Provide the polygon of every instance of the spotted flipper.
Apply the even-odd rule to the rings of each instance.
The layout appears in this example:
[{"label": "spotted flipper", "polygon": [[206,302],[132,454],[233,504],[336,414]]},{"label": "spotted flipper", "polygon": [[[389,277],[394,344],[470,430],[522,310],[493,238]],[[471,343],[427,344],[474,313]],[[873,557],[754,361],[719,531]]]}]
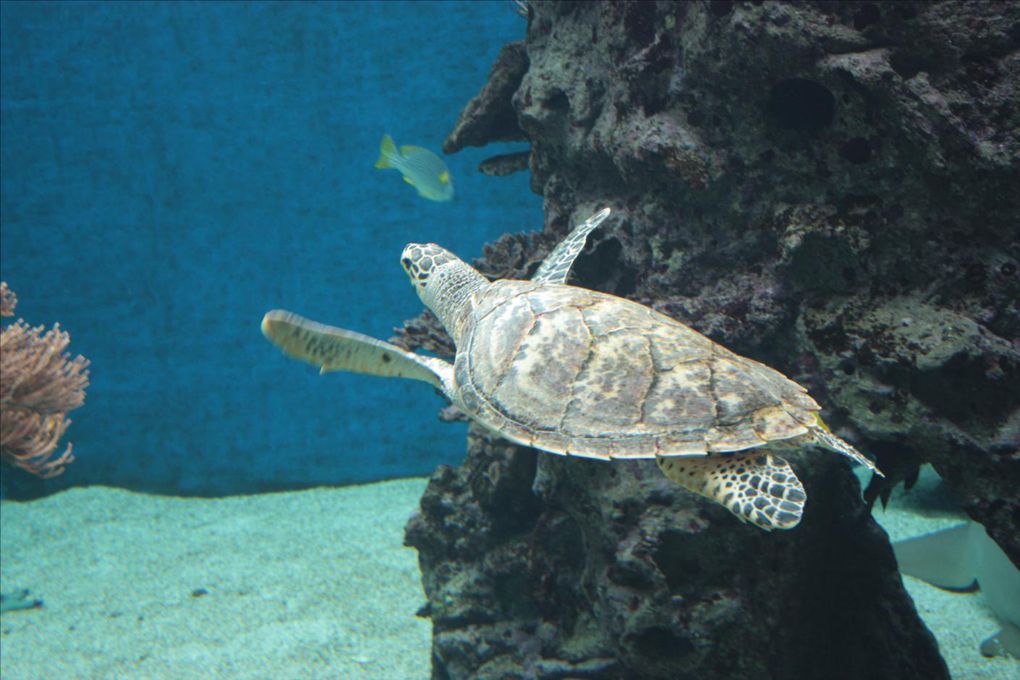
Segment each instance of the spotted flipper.
[{"label": "spotted flipper", "polygon": [[554,248],[542,263],[531,280],[537,282],[564,284],[571,268],[574,261],[584,247],[589,234],[607,218],[611,212],[608,207],[600,211],[575,228],[569,235]]},{"label": "spotted flipper", "polygon": [[765,530],[793,528],[799,523],[806,498],[804,488],[790,466],[784,459],[765,452],[700,456],[686,456],[658,457],[657,462],[665,475],[682,486],[721,504],[743,521],[752,523]]},{"label": "spotted flipper", "polygon": [[284,310],[272,310],[265,315],[261,324],[262,333],[288,356],[319,367],[321,372],[344,371],[387,377],[401,377],[424,381],[449,393],[453,383],[453,367],[440,359],[415,354],[396,346],[359,333],[318,323]]}]

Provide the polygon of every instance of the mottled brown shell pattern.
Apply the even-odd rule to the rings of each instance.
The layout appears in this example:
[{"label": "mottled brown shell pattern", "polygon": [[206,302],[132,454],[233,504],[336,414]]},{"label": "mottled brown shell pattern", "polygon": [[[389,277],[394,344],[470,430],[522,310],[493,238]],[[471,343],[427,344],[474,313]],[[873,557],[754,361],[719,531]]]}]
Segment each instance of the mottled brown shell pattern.
[{"label": "mottled brown shell pattern", "polygon": [[455,360],[458,405],[501,436],[551,452],[601,458],[645,458],[736,451],[801,436],[816,427],[819,406],[800,386],[769,367],[733,353],[695,331],[647,307],[613,296],[571,286],[507,280],[495,282],[480,295]]}]

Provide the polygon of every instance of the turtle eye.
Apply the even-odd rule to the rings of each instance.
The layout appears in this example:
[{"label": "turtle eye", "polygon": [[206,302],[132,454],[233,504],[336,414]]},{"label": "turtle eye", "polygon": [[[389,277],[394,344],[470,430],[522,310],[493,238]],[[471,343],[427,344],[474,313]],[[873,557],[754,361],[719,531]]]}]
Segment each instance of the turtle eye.
[{"label": "turtle eye", "polygon": [[412,264],[412,260],[408,257],[403,257],[405,258],[402,258],[401,262],[405,269],[409,269],[410,268]]}]

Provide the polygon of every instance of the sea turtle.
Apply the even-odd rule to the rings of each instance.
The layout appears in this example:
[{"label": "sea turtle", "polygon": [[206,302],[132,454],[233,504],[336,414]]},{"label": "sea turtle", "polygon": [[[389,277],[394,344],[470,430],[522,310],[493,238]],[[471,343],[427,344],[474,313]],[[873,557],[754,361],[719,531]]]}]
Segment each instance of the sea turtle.
[{"label": "sea turtle", "polygon": [[741,519],[767,530],[792,528],[799,522],[807,494],[787,461],[759,448],[816,445],[840,453],[878,472],[868,458],[830,432],[819,416],[820,407],[801,386],[761,363],[736,354],[673,319],[632,301],[564,283],[589,234],[611,213],[607,207],[583,222],[547,256],[531,280],[489,280],[469,265],[436,244],[408,244],[400,260],[420,298],[438,316],[458,347],[454,363],[412,352],[353,331],[322,325],[281,309],[268,312],[262,322],[262,332],[286,354],[320,367],[322,373],[339,370],[416,379],[432,384],[475,421],[501,437],[551,453],[610,460],[655,458],[665,475],[690,490],[722,504]]}]

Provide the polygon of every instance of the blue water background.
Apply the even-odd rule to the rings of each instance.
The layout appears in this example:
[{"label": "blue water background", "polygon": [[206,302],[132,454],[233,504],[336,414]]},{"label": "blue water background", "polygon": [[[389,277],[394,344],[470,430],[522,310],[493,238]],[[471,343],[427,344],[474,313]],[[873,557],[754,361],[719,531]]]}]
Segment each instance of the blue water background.
[{"label": "blue water background", "polygon": [[448,158],[458,197],[445,205],[423,200],[392,171],[373,170],[382,133],[438,151],[464,105],[481,87],[502,44],[522,37],[526,27],[509,2],[492,2],[268,3],[1,3],[0,8],[0,175],[0,273],[19,296],[17,315],[36,325],[58,322],[72,335],[71,350],[91,359],[92,383],[68,433],[78,460],[48,487],[101,483],[178,494],[223,494],[428,474],[439,463],[457,463],[464,454],[464,427],[436,421],[443,402],[426,384],[343,374],[319,376],[315,369],[285,358],[258,332],[262,313],[276,306],[383,338],[422,309],[397,261],[408,241],[436,241],[470,259],[500,233],[541,227],[541,199],[530,192],[526,172],[495,180],[474,171],[480,159],[521,145],[470,149]]}]

